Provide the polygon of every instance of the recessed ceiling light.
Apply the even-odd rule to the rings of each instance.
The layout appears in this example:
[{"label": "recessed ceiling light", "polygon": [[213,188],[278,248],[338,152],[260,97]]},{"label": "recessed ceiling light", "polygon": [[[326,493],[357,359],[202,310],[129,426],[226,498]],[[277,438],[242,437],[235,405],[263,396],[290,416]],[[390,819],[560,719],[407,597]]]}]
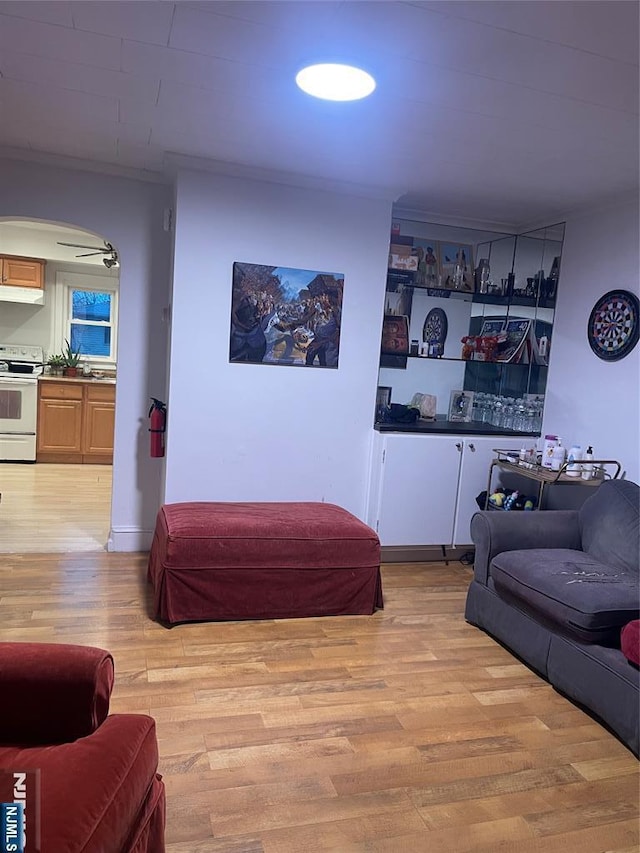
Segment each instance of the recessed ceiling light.
[{"label": "recessed ceiling light", "polygon": [[319,98],[337,101],[348,101],[361,99],[371,94],[377,86],[374,78],[366,72],[356,67],[342,64],[317,64],[302,69],[296,76],[296,83],[306,93]]}]

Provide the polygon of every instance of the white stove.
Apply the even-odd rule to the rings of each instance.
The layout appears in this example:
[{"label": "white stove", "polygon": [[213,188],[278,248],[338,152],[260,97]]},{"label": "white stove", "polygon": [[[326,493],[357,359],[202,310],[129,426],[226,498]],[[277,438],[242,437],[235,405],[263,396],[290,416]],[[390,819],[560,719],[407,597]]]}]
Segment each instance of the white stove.
[{"label": "white stove", "polygon": [[43,371],[43,348],[30,345],[0,344],[0,461],[17,461],[34,462],[36,458],[37,392],[38,377]]},{"label": "white stove", "polygon": [[23,376],[28,375],[38,377],[43,371],[43,361],[44,355],[42,347],[27,345],[18,345],[0,344],[0,376],[7,374]]}]

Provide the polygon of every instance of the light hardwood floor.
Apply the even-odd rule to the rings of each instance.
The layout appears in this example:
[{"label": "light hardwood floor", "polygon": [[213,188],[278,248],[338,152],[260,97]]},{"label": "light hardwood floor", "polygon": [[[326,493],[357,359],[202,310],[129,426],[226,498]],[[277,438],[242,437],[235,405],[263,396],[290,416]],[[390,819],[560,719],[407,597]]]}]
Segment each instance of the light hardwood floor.
[{"label": "light hardwood floor", "polygon": [[0,468],[0,553],[95,551],[104,550],[108,538],[111,507],[112,469],[111,465],[53,464],[19,464],[1,463]]},{"label": "light hardwood floor", "polygon": [[94,644],[113,651],[117,673],[111,711],[149,713],[155,716],[167,796],[167,853],[496,853],[501,850],[522,853],[638,853],[638,761],[615,738],[480,631],[464,623],[463,606],[471,571],[459,563],[386,565],[383,569],[385,609],[372,616],[183,625],[167,630],[148,618],[149,592],[145,583],[146,554],[0,555],[0,640],[30,640]]}]

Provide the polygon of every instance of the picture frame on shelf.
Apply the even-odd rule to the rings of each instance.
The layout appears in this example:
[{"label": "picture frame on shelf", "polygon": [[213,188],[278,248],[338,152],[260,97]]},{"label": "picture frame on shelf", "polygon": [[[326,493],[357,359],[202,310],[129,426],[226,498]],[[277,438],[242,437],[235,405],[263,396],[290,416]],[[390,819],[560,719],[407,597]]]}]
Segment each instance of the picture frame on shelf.
[{"label": "picture frame on shelf", "polygon": [[417,270],[415,274],[415,284],[421,287],[436,289],[440,288],[440,256],[439,245],[438,241],[419,238],[415,240],[413,249],[418,261]]},{"label": "picture frame on shelf", "polygon": [[505,323],[505,319],[501,318],[490,318],[488,319],[484,319],[482,325],[479,335],[480,337],[489,336],[497,336],[503,331]]},{"label": "picture frame on shelf", "polygon": [[389,254],[388,269],[391,270],[409,271],[414,272],[418,270],[418,264],[419,260],[417,254],[399,254],[392,252]]},{"label": "picture frame on shelf", "polygon": [[381,354],[408,355],[409,351],[409,317],[405,315],[385,315],[383,320],[382,341]]},{"label": "picture frame on shelf", "polygon": [[473,392],[462,390],[455,390],[450,393],[450,398],[448,414],[448,420],[452,422],[461,422],[466,423],[471,422],[472,418],[473,402]]},{"label": "picture frame on shelf", "polygon": [[521,318],[514,318],[506,321],[504,328],[500,334],[498,342],[498,348],[495,361],[505,363],[517,363],[522,361],[524,357],[529,361],[529,353],[526,347],[526,343],[532,332],[532,323],[531,319]]},{"label": "picture frame on shelf", "polygon": [[440,282],[439,287],[443,289],[469,293],[473,293],[475,289],[474,279],[475,275],[473,260],[473,247],[469,244],[449,242],[440,242],[438,246],[439,254],[439,270]]},{"label": "picture frame on shelf", "polygon": [[390,316],[409,316],[412,308],[413,292],[410,288],[402,288],[393,290],[386,289],[385,297],[385,307],[384,311],[385,317]]},{"label": "picture frame on shelf", "polygon": [[378,386],[376,394],[375,419],[376,424],[384,421],[385,412],[389,407],[391,403],[392,386]]}]

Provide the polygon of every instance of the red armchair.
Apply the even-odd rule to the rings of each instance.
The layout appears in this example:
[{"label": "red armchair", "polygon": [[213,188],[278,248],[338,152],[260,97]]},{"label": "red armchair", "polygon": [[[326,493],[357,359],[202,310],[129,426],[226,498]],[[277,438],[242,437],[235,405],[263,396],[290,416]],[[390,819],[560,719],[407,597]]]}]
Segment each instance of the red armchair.
[{"label": "red armchair", "polygon": [[14,773],[39,770],[39,795],[27,787],[27,834],[40,831],[40,849],[45,853],[164,853],[165,792],[161,777],[157,774],[158,752],[154,719],[142,714],[107,714],[114,677],[113,657],[101,649],[80,646],[27,643],[0,643],[0,801],[7,801],[7,786]]}]

